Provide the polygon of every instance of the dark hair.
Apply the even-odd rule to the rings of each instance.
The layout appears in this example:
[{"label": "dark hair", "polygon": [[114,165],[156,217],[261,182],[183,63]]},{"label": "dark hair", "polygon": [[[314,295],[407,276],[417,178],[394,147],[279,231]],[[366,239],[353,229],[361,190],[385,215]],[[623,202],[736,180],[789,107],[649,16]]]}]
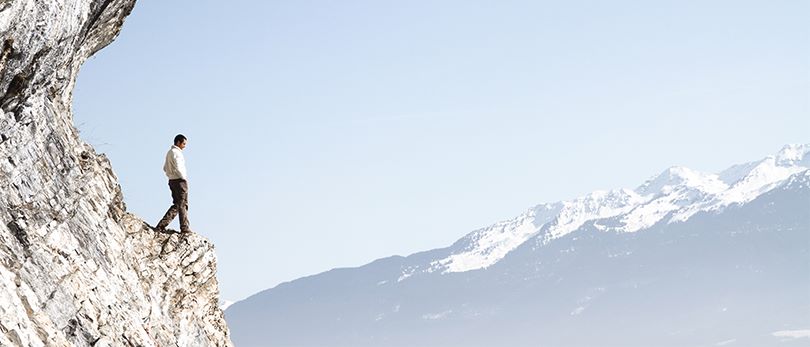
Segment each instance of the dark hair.
[{"label": "dark hair", "polygon": [[177,144],[182,142],[188,139],[184,136],[185,135],[179,134],[175,136],[174,140],[174,144],[177,145]]}]

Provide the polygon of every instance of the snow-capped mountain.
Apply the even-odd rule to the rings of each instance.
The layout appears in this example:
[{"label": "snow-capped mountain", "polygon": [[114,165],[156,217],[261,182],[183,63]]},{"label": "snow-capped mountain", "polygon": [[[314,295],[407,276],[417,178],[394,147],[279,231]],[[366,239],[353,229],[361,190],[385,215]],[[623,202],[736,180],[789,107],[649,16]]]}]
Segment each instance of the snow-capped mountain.
[{"label": "snow-capped mountain", "polygon": [[774,332],[810,330],[810,205],[810,144],[786,146],[774,156],[732,167],[717,174],[704,173],[681,167],[671,167],[635,188],[594,192],[572,200],[538,205],[513,218],[469,233],[451,246],[409,256],[384,258],[359,268],[340,269],[286,283],[236,303],[225,312],[236,343],[243,346],[274,344],[315,345],[406,345],[439,346],[512,345],[707,345],[734,340],[737,345],[810,344],[805,338],[773,340]]},{"label": "snow-capped mountain", "polygon": [[530,238],[536,238],[540,244],[546,244],[579,228],[588,221],[602,220],[614,217],[611,224],[597,224],[597,228],[604,231],[633,232],[643,230],[663,221],[667,223],[684,222],[696,213],[708,211],[719,213],[725,207],[750,201],[796,173],[809,169],[810,144],[785,146],[778,154],[759,161],[735,166],[717,174],[702,173],[683,167],[672,167],[645,182],[634,190],[622,189],[605,192],[597,191],[573,200],[539,205],[512,220],[497,223],[486,228],[474,231],[461,240],[466,244],[445,258],[432,262],[425,271],[460,272],[485,268],[497,262],[507,254]]}]

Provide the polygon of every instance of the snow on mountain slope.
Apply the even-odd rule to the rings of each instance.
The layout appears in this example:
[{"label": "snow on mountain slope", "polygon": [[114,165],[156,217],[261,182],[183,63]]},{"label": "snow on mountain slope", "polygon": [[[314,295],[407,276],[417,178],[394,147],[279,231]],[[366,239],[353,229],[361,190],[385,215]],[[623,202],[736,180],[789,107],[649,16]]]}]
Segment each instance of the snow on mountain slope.
[{"label": "snow on mountain slope", "polygon": [[550,223],[543,234],[537,236],[541,244],[546,244],[579,228],[585,223],[592,220],[608,218],[624,214],[632,211],[634,207],[644,203],[648,199],[630,190],[622,189],[621,190],[603,191],[597,191],[571,201],[563,202],[564,208],[554,221]]},{"label": "snow on mountain slope", "polygon": [[539,205],[511,220],[497,223],[489,227],[477,230],[469,234],[461,241],[467,244],[462,252],[453,254],[447,258],[438,261],[431,265],[445,268],[447,272],[461,272],[490,266],[502,258],[510,251],[524,242],[529,238],[536,234],[539,229],[557,215],[564,206],[560,203]]},{"label": "snow on mountain slope", "polygon": [[[720,174],[725,174],[726,180],[731,185],[726,189],[719,192],[709,199],[685,208],[671,218],[673,222],[681,222],[686,220],[696,213],[702,211],[719,211],[732,204],[742,204],[752,200],[775,187],[785,180],[795,174],[808,169],[810,161],[810,144],[803,145],[786,145],[776,156],[769,156],[757,162],[734,166]],[[730,179],[736,176],[735,180]]]},{"label": "snow on mountain slope", "polygon": [[[486,268],[496,263],[507,254],[529,239],[534,239],[540,247],[579,228],[587,222],[593,222],[595,227],[603,231],[620,232],[634,232],[646,229],[660,222],[672,223],[685,221],[700,211],[718,212],[730,205],[745,203],[772,189],[793,175],[808,169],[810,165],[810,144],[786,146],[775,155],[753,162],[733,166],[717,174],[703,173],[683,167],[672,167],[650,179],[634,190],[624,189],[594,192],[574,200],[538,205],[516,218],[474,231],[456,243],[447,257],[432,261],[422,272],[461,272]],[[405,278],[414,273],[412,268]]]},{"label": "snow on mountain slope", "polygon": [[797,174],[795,174],[786,179],[782,185],[782,189],[787,189],[785,190],[794,189],[799,190],[797,189],[807,188],[810,184],[810,169],[804,171]]},{"label": "snow on mountain slope", "polygon": [[728,185],[721,180],[718,175],[702,173],[683,167],[671,167],[656,177],[649,180],[635,190],[639,193],[648,197],[647,202],[638,206],[621,218],[621,226],[610,230],[622,232],[635,232],[652,226],[660,221],[673,212],[681,210],[689,210],[693,206],[709,199],[714,195],[728,189]]},{"label": "snow on mountain slope", "polygon": [[[736,338],[738,346],[804,346],[802,339],[786,345],[770,333],[806,328],[810,310],[806,293],[810,292],[810,214],[810,169],[792,175],[749,203],[729,205],[721,211],[700,213],[684,222],[670,222],[671,212],[653,226],[637,232],[615,232],[599,227],[620,228],[625,214],[584,222],[580,227],[543,245],[542,241],[555,226],[578,224],[589,216],[608,215],[627,208],[604,192],[561,204],[541,205],[540,211],[528,210],[516,219],[476,231],[445,248],[380,259],[360,267],[336,269],[283,284],[236,303],[225,312],[236,343],[241,346],[290,345],[307,346],[536,346],[538,341],[551,346],[706,346]],[[694,202],[715,197],[698,186],[675,185],[643,196],[630,190],[612,192],[614,197],[642,198],[639,208],[661,199],[681,204],[673,195],[693,194]],[[438,264],[436,260],[461,259],[460,255],[488,260],[486,270],[450,271],[460,263]],[[523,238],[545,220],[533,236],[498,259],[490,249],[508,249],[509,236]],[[556,208],[560,208],[551,219],[540,219],[539,212]],[[606,200],[616,203],[613,209],[596,206]]]},{"label": "snow on mountain slope", "polygon": [[666,194],[679,187],[688,187],[711,193],[721,192],[729,187],[717,176],[719,175],[701,173],[688,168],[675,166],[666,170],[654,178],[649,180],[635,190],[639,194],[643,195],[658,194],[662,193]]},{"label": "snow on mountain slope", "polygon": [[805,145],[793,145],[786,146],[775,156],[770,156],[762,160],[755,166],[746,175],[736,182],[727,190],[721,193],[718,197],[721,203],[726,205],[734,203],[743,203],[752,200],[764,192],[771,189],[774,185],[790,176],[807,168],[807,158],[810,151],[810,144]]}]

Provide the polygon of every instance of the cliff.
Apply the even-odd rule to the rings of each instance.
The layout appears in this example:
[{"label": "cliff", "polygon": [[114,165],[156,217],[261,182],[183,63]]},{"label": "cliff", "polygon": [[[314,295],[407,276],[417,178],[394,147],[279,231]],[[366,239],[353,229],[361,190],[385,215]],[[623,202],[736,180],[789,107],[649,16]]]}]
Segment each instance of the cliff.
[{"label": "cliff", "polygon": [[80,139],[73,124],[71,106],[72,92],[81,64],[116,37],[134,5],[135,0],[0,0],[0,317],[0,346],[122,346],[230,346],[228,329],[218,306],[218,287],[216,277],[216,257],[212,243],[200,236],[156,233],[137,217],[127,212],[119,184],[108,159]]}]

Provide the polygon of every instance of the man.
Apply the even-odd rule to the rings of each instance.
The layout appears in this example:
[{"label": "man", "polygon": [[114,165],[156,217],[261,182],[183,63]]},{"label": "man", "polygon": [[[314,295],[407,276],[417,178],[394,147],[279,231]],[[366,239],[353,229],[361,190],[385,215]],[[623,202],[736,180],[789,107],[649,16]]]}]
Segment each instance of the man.
[{"label": "man", "polygon": [[168,179],[173,201],[173,205],[168,210],[155,228],[159,231],[164,231],[179,212],[180,226],[181,233],[190,233],[189,223],[187,215],[188,205],[188,196],[187,175],[184,158],[182,152],[186,146],[187,142],[187,138],[182,134],[178,134],[174,139],[174,144],[167,153],[163,169]]}]

